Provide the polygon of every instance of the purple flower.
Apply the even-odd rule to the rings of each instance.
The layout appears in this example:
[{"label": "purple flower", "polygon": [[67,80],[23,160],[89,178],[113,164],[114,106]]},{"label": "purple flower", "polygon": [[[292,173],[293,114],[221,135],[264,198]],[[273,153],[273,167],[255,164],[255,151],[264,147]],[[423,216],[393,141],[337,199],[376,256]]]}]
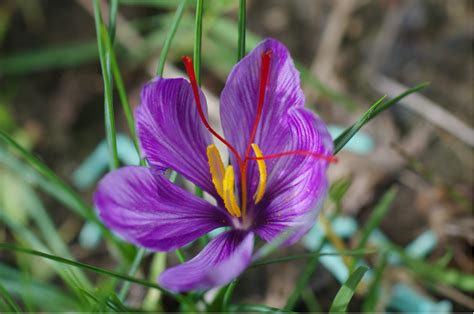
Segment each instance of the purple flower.
[{"label": "purple flower", "polygon": [[[229,229],[215,238],[194,258],[162,273],[158,281],[163,287],[176,292],[209,288],[226,284],[242,273],[251,261],[255,235],[269,242],[289,228],[296,230],[285,243],[294,243],[311,228],[327,190],[326,170],[332,158],[332,140],[323,122],[314,114],[304,108],[304,96],[300,86],[299,75],[285,46],[273,39],[266,39],[234,67],[221,94],[220,115],[225,139],[214,131],[207,122],[207,110],[205,98],[197,86],[190,58],[183,58],[192,84],[183,79],[155,79],[144,87],[141,98],[141,104],[136,111],[138,134],[142,150],[151,167],[125,167],[107,174],[101,181],[95,194],[95,203],[104,224],[131,243],[156,251],[169,251],[183,246],[217,228],[224,227]],[[171,168],[215,198],[216,206],[194,195],[169,181],[164,174],[164,170]],[[230,165],[226,166],[213,142],[212,135],[225,144],[230,151]]]}]

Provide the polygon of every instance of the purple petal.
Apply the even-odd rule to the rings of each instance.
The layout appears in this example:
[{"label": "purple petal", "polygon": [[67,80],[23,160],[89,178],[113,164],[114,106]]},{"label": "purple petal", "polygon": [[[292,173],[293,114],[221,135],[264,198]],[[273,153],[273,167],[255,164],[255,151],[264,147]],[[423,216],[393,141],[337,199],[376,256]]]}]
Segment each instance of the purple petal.
[{"label": "purple petal", "polygon": [[[211,137],[199,117],[192,91],[191,85],[184,79],[158,79],[146,84],[141,95],[141,104],[136,110],[136,114],[138,134],[143,153],[151,165],[161,168],[172,168],[186,178],[211,194],[216,195],[212,182],[206,152],[207,146],[212,143]],[[207,107],[204,95],[200,93],[203,110],[207,115]]]},{"label": "purple petal", "polygon": [[[258,126],[254,142],[258,144],[264,155],[268,155],[282,152],[289,133],[286,123],[290,109],[304,106],[304,96],[300,84],[299,73],[296,69],[286,47],[275,39],[266,39],[254,49],[234,67],[227,81],[221,96],[221,108],[220,113],[225,136],[236,149],[243,159],[255,121],[258,104],[261,66],[261,57],[264,52],[271,50],[272,54],[268,81],[261,119]],[[253,195],[256,188],[258,173],[253,162],[248,169],[248,182],[250,182],[248,195]],[[233,165],[238,166],[234,156],[231,156]],[[273,161],[269,161],[267,167],[271,167]]]},{"label": "purple petal", "polygon": [[[299,156],[295,155],[282,157],[274,160],[269,173],[265,195],[261,202],[255,207],[253,212],[257,227],[256,231],[263,239],[270,241],[287,228],[296,228],[295,232],[288,242],[294,242],[304,235],[314,223],[319,209],[327,193],[328,185],[326,174],[328,162],[323,160],[307,156]],[[294,108],[289,111],[287,124],[289,132],[282,148],[283,151],[300,150],[309,151],[325,155],[331,155],[333,147],[331,138],[323,122],[314,114],[303,108]]]},{"label": "purple petal", "polygon": [[153,250],[166,251],[180,247],[190,242],[214,229],[228,224],[227,214],[222,210],[204,200],[193,195],[169,181],[165,176],[143,167],[124,167],[107,174],[100,182],[94,197],[95,205],[99,211],[99,216],[106,226],[131,243]]},{"label": "purple petal", "polygon": [[225,285],[234,279],[244,271],[251,261],[251,257],[253,249],[254,237],[253,233],[248,233],[237,230],[233,230],[221,234],[212,240],[196,257],[185,263],[167,270],[160,275],[159,280],[159,284],[165,288],[175,292],[180,292],[199,289],[208,289],[219,286]]}]

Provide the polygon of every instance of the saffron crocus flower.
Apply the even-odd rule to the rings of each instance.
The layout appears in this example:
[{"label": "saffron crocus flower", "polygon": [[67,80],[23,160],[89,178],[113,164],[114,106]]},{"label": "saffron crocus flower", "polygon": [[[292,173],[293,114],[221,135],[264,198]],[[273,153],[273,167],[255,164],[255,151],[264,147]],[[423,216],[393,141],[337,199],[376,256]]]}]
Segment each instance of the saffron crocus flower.
[{"label": "saffron crocus flower", "polygon": [[[289,228],[296,231],[286,240],[286,244],[294,243],[306,233],[314,223],[319,207],[327,192],[326,170],[332,159],[332,141],[325,125],[316,115],[304,108],[304,96],[300,86],[299,75],[285,46],[273,39],[266,39],[233,68],[220,97],[220,116],[225,138],[217,133],[208,123],[206,101],[196,82],[190,57],[183,58],[190,80],[157,78],[145,86],[142,92],[140,106],[136,109],[137,128],[141,149],[151,167],[123,167],[106,175],[99,184],[95,197],[95,204],[105,225],[131,243],[155,251],[168,251],[177,249],[217,228],[228,226],[228,230],[215,237],[198,255],[186,262],[163,272],[158,280],[163,287],[176,292],[210,288],[226,284],[242,273],[251,262],[255,236],[269,242]],[[164,169],[172,169],[215,198],[215,205],[194,195],[171,182],[164,174]],[[230,154],[229,166],[222,158],[212,139],[217,139],[226,145]]]}]

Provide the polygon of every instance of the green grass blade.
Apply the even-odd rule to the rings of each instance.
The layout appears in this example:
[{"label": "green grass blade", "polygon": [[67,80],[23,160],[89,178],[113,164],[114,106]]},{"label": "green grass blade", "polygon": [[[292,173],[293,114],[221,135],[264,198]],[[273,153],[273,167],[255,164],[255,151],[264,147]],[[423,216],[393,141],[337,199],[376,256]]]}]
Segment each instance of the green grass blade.
[{"label": "green grass blade", "polygon": [[109,12],[109,16],[108,33],[110,37],[112,43],[114,42],[116,30],[116,19],[118,11],[118,1],[116,0],[112,0],[110,1]]},{"label": "green grass blade", "polygon": [[231,312],[261,312],[282,313],[297,313],[295,312],[268,306],[256,304],[235,304],[230,307]]},{"label": "green grass blade", "polygon": [[71,43],[64,45],[49,47],[39,48],[26,51],[19,51],[9,55],[4,55],[0,56],[0,75],[20,75],[54,69],[72,68],[83,64],[92,62],[96,60],[98,55],[96,44],[92,42],[84,43]]},{"label": "green grass blade", "polygon": [[36,157],[21,146],[8,135],[0,129],[0,138],[2,139],[25,159],[31,167],[27,167],[24,163],[19,160],[0,146],[0,163],[7,165],[9,169],[13,171],[27,182],[33,185],[36,185],[46,192],[75,213],[87,220],[94,223],[99,226],[105,238],[112,243],[122,252],[122,247],[118,241],[111,233],[98,219],[90,206],[85,203],[79,195]]},{"label": "green grass blade", "polygon": [[435,264],[430,264],[418,258],[414,258],[407,255],[404,250],[393,245],[392,244],[391,249],[397,252],[403,261],[416,275],[433,283],[441,283],[469,292],[474,292],[474,275],[464,273],[454,269],[445,268]]},{"label": "green grass blade", "polygon": [[[54,311],[63,310],[76,311],[80,309],[79,305],[76,300],[65,294],[64,288],[60,290],[55,286],[41,282],[40,282],[35,279],[28,283],[26,288],[22,273],[18,270],[4,264],[0,263],[0,281],[6,288],[10,294],[20,299],[25,299],[30,293],[33,300],[31,302],[35,304],[44,311]],[[47,300],[50,302],[43,302]]]},{"label": "green grass blade", "polygon": [[368,267],[364,266],[359,266],[349,277],[348,279],[339,290],[334,299],[330,308],[329,313],[346,313],[348,305],[354,294],[357,286],[363,277],[366,272],[368,271]]},{"label": "green grass blade", "polygon": [[390,208],[397,194],[398,190],[397,188],[391,188],[384,194],[382,198],[377,204],[368,219],[362,230],[362,234],[359,241],[357,248],[361,250],[365,248],[368,240],[373,230],[378,227],[384,217]]},{"label": "green grass blade", "polygon": [[5,302],[6,308],[6,312],[11,312],[22,313],[22,311],[18,305],[16,303],[13,298],[10,294],[0,282],[0,301],[2,298]]},{"label": "green grass blade", "polygon": [[383,255],[375,270],[374,278],[373,279],[368,290],[367,296],[366,296],[363,304],[362,309],[364,313],[373,313],[377,312],[377,304],[380,297],[381,291],[381,286],[384,272],[386,268],[387,264],[387,259],[385,255]]},{"label": "green grass blade", "polygon": [[164,294],[182,303],[186,303],[187,301],[181,295],[172,293],[158,285],[150,282],[113,271],[108,270],[91,265],[79,262],[53,255],[44,253],[39,251],[18,247],[10,244],[4,243],[0,243],[0,249],[28,254],[38,256],[64,264],[72,266],[77,267],[100,274],[106,275],[141,285],[150,288],[156,289],[160,291]]},{"label": "green grass blade", "polygon": [[164,42],[156,72],[156,75],[162,77],[163,75],[165,63],[169,52],[170,47],[178,28],[182,18],[184,12],[186,7],[187,0],[181,0],[176,10],[175,14],[171,23],[171,27],[168,33]]},{"label": "green grass blade", "polygon": [[110,71],[108,54],[109,56],[110,54],[106,49],[105,45],[102,39],[103,37],[102,32],[107,32],[107,30],[103,24],[101,16],[100,5],[98,0],[94,0],[94,14],[96,30],[97,42],[104,86],[104,102],[105,122],[107,139],[110,155],[110,170],[115,169],[119,167],[119,162],[117,149],[116,136],[115,123],[113,105],[113,94],[111,77],[109,76]]},{"label": "green grass blade", "polygon": [[[142,248],[139,248],[137,252],[128,273],[129,277],[135,275],[146,252],[146,250]],[[118,296],[119,300],[123,300],[125,299],[131,283],[127,281],[128,282],[125,282],[120,291]]]},{"label": "green grass blade", "polygon": [[322,312],[321,307],[314,293],[310,287],[307,287],[303,292],[301,296],[303,301],[305,304],[308,311],[312,313],[320,313]]},{"label": "green grass blade", "polygon": [[[18,238],[27,243],[31,246],[42,250],[49,253],[50,251],[42,241],[37,237],[35,233],[28,228],[23,225],[16,222],[2,214],[0,214],[0,221],[4,222],[14,233]],[[70,288],[75,291],[77,286],[79,286],[90,289],[92,287],[90,283],[87,278],[81,273],[76,270],[72,272],[62,267],[64,265],[53,264],[53,268]],[[3,210],[0,206],[0,212]]]},{"label": "green grass blade", "polygon": [[240,0],[239,10],[238,23],[238,46],[237,50],[238,52],[237,57],[237,61],[240,61],[245,55],[246,33],[246,0]]},{"label": "green grass blade", "polygon": [[308,259],[315,257],[330,256],[361,256],[369,254],[377,253],[377,251],[370,251],[362,249],[357,249],[353,250],[348,250],[340,252],[318,252],[303,254],[289,256],[277,258],[261,260],[255,262],[249,267],[257,267],[274,264],[289,262],[297,260],[301,260]]},{"label": "green grass blade", "polygon": [[369,109],[357,122],[347,129],[340,135],[334,140],[334,154],[337,154],[362,127],[368,122],[378,106],[383,102],[386,97],[387,96],[383,96],[374,103]]},{"label": "green grass blade", "polygon": [[171,9],[176,8],[177,4],[176,5],[176,1],[164,0],[119,0],[119,1],[121,5],[142,6],[147,6],[166,9]]},{"label": "green grass blade", "polygon": [[409,89],[403,93],[392,99],[384,102],[385,96],[376,101],[371,107],[357,122],[347,129],[340,135],[334,140],[334,154],[337,154],[347,143],[364,125],[375,117],[379,114],[395,104],[402,99],[407,96],[411,94],[419,91],[425,88],[430,84],[427,83],[423,83]]},{"label": "green grass blade", "polygon": [[[141,153],[136,130],[134,117],[129,101],[121,73],[118,64],[114,50],[112,48],[112,42],[108,32],[102,32],[103,40],[105,44],[106,48],[110,53],[110,63],[112,71],[113,77],[115,80],[119,97],[125,116],[131,137],[138,155],[141,156]],[[142,157],[140,163],[144,165]]]},{"label": "green grass blade", "polygon": [[233,292],[237,284],[238,280],[236,279],[229,284],[226,289],[222,300],[222,310],[226,312],[229,305],[233,294]]},{"label": "green grass blade", "polygon": [[36,157],[21,146],[6,133],[0,129],[0,138],[2,139],[17,152],[41,175],[54,185],[57,189],[63,193],[65,197],[69,200],[71,209],[84,218],[91,221],[98,221],[91,208],[91,207],[86,204],[79,195],[62,180],[50,169]]},{"label": "green grass blade", "polygon": [[319,255],[314,255],[316,256],[311,257],[302,273],[301,273],[299,277],[295,288],[291,294],[288,298],[286,304],[284,308],[287,310],[292,310],[296,304],[307,285],[312,275],[316,269],[319,263]]},{"label": "green grass blade", "polygon": [[196,0],[196,6],[195,27],[194,50],[193,54],[194,68],[198,85],[200,85],[201,81],[200,72],[201,74],[201,60],[202,38],[202,30],[203,22],[202,24],[203,14],[203,0]]}]

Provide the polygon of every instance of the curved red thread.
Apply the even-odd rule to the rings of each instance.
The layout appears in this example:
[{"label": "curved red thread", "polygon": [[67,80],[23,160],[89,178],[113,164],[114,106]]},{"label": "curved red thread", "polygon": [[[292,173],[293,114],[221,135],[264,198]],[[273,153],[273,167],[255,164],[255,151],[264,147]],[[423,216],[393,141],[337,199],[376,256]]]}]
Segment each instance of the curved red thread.
[{"label": "curved red thread", "polygon": [[295,150],[291,151],[283,152],[280,153],[258,157],[249,157],[246,159],[251,160],[264,160],[278,158],[286,156],[297,155],[307,156],[312,157],[316,159],[320,159],[325,160],[331,163],[335,163],[338,162],[338,158],[334,156],[317,153],[309,151],[299,150]]},{"label": "curved red thread", "polygon": [[251,134],[249,140],[245,155],[245,157],[248,157],[251,148],[251,144],[253,143],[258,127],[262,114],[268,80],[270,67],[270,63],[272,54],[272,50],[268,50],[262,54],[262,60],[260,81],[259,88],[259,97],[258,101],[256,117],[253,126]]},{"label": "curved red thread", "polygon": [[262,61],[260,75],[259,91],[259,95],[255,120],[252,129],[251,133],[245,153],[243,164],[244,165],[240,168],[241,172],[241,186],[242,208],[244,215],[246,210],[247,196],[247,179],[246,174],[248,157],[251,149],[251,145],[254,141],[255,137],[262,114],[269,74],[272,51],[268,50],[261,55]]},{"label": "curved red thread", "polygon": [[203,111],[201,102],[199,94],[198,84],[197,83],[193,65],[192,60],[189,56],[182,56],[182,60],[184,64],[191,83],[194,96],[198,112],[199,115],[203,123],[210,133],[212,134],[219,140],[229,148],[236,157],[242,169],[242,160],[235,148],[220,135],[210,126],[207,120]]}]

